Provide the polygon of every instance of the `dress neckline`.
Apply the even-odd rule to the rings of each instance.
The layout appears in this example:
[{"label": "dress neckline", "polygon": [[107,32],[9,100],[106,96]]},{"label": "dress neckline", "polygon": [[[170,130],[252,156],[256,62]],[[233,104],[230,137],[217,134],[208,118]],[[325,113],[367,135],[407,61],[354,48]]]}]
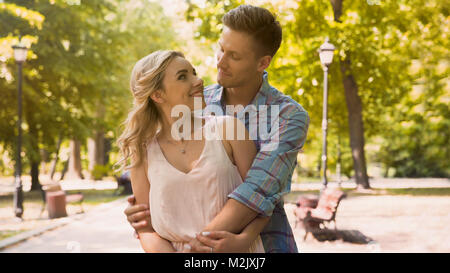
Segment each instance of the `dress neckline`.
[{"label": "dress neckline", "polygon": [[205,153],[207,144],[208,144],[208,140],[206,138],[203,147],[203,149],[198,159],[194,160],[194,164],[192,168],[192,169],[187,172],[184,172],[180,170],[174,166],[169,162],[164,154],[160,145],[156,137],[155,136],[155,141],[158,151],[167,165],[176,171],[183,175],[187,175],[191,174],[194,170],[198,168],[198,165]]}]

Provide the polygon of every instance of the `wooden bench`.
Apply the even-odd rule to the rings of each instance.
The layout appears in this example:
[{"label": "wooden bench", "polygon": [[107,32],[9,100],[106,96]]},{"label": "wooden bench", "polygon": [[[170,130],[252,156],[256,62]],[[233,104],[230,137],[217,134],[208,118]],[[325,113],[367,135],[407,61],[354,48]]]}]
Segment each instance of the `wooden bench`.
[{"label": "wooden bench", "polygon": [[338,189],[334,188],[328,188],[323,191],[318,200],[316,207],[301,206],[301,202],[297,202],[297,208],[295,208],[294,213],[296,219],[295,226],[296,228],[298,223],[302,223],[305,230],[305,235],[303,240],[306,240],[308,233],[312,233],[314,236],[322,233],[326,230],[328,230],[326,224],[333,222],[334,224],[334,229],[336,232],[336,215],[337,209],[342,199],[346,197],[346,194],[342,191]]},{"label": "wooden bench", "polygon": [[73,194],[67,194],[62,189],[59,183],[52,183],[54,184],[49,184],[42,187],[44,194],[43,199],[44,205],[41,212],[41,216],[46,207],[49,214],[49,218],[63,217],[67,216],[65,205],[68,204],[76,204],[80,206],[80,213],[84,213],[84,210],[82,204],[84,200],[84,196],[81,192]]}]

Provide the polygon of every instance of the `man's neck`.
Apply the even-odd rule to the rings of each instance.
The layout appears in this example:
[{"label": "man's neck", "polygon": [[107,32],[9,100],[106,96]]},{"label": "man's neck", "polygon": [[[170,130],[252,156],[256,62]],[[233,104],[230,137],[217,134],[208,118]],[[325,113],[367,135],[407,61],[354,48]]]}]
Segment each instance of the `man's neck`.
[{"label": "man's neck", "polygon": [[224,88],[224,100],[226,105],[243,105],[244,107],[251,103],[254,98],[259,91],[262,85],[263,81],[262,75],[249,80],[245,85],[231,88]]}]

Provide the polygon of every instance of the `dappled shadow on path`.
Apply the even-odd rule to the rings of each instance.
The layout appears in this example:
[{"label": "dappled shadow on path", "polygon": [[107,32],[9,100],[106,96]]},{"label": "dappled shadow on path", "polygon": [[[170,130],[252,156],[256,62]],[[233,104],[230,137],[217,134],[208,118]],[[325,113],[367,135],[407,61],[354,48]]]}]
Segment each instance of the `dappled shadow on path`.
[{"label": "dappled shadow on path", "polygon": [[338,230],[330,229],[324,228],[326,229],[321,229],[313,231],[312,236],[317,240],[321,242],[328,241],[332,241],[341,240],[345,242],[357,244],[368,244],[375,241],[373,239],[365,235],[361,232],[357,230]]}]

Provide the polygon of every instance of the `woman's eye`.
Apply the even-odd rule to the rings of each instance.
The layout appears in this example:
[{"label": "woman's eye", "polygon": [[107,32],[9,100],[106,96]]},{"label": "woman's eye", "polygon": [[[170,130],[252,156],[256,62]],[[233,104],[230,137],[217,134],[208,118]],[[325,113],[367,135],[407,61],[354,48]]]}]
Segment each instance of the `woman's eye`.
[{"label": "woman's eye", "polygon": [[178,78],[178,80],[182,80],[186,79],[186,75],[182,74],[184,75],[180,75]]}]

